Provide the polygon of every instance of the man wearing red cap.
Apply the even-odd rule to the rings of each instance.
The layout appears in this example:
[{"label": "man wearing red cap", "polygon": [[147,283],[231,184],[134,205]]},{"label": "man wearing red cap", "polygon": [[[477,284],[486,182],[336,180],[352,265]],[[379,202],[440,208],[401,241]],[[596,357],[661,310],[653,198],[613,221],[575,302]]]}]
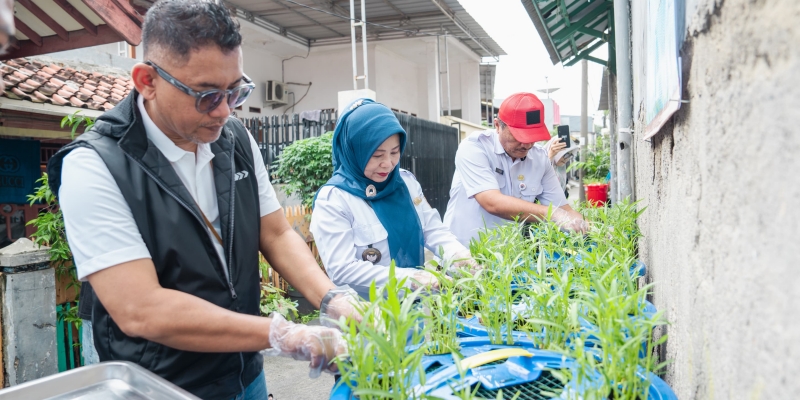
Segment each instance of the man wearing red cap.
[{"label": "man wearing red cap", "polygon": [[530,93],[518,93],[509,97],[501,104],[498,117],[494,122],[494,129],[474,133],[462,142],[456,154],[456,167],[444,222],[465,246],[482,228],[491,229],[516,218],[520,221],[531,222],[547,218],[549,206],[554,207],[550,218],[565,230],[583,232],[588,228],[582,216],[570,208],[545,150],[534,146],[536,142],[549,140],[551,136],[544,122],[544,106],[536,96]]}]

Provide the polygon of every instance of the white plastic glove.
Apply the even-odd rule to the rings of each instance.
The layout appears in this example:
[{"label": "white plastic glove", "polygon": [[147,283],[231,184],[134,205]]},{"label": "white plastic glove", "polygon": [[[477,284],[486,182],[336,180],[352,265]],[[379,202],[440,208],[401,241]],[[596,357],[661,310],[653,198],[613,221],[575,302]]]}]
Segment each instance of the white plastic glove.
[{"label": "white plastic glove", "polygon": [[416,290],[420,288],[426,288],[432,292],[438,292],[440,287],[439,285],[439,281],[436,276],[429,272],[424,270],[420,270],[415,273],[409,280],[410,287],[412,290]]},{"label": "white plastic glove", "polygon": [[585,233],[588,231],[589,227],[588,223],[584,220],[580,214],[576,212],[569,212],[560,208],[554,208],[549,219],[557,224],[562,231],[567,232],[574,232]]},{"label": "white plastic glove", "polygon": [[310,361],[309,377],[314,378],[319,377],[322,371],[333,373],[338,372],[338,368],[332,361],[337,355],[346,353],[347,348],[339,330],[321,326],[308,326],[287,321],[283,316],[277,313],[273,313],[269,336],[271,348],[263,351],[265,355],[291,357],[296,360],[303,360]]},{"label": "white plastic glove", "polygon": [[357,322],[361,322],[362,316],[359,310],[365,310],[367,307],[356,292],[347,285],[343,285],[330,290],[323,299],[320,305],[320,318],[322,325],[335,328],[338,327],[337,321],[341,318],[352,318]]},{"label": "white plastic glove", "polygon": [[466,269],[472,276],[484,268],[479,264],[472,258],[471,254],[468,249],[463,249],[456,253],[453,257],[453,263],[450,268],[450,271],[448,271],[448,275],[451,276],[458,273],[458,271]]}]

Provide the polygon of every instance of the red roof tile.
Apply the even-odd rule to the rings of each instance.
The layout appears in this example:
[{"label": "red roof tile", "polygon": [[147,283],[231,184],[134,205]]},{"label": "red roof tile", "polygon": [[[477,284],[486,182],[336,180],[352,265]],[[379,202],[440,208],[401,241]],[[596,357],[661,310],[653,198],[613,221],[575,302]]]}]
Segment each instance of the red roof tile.
[{"label": "red roof tile", "polygon": [[133,90],[133,84],[129,77],[108,75],[97,72],[79,71],[67,66],[61,66],[54,64],[47,64],[38,60],[30,60],[26,58],[18,58],[0,63],[0,72],[6,88],[3,96],[13,99],[26,100],[37,103],[46,103],[105,111],[111,109]]}]

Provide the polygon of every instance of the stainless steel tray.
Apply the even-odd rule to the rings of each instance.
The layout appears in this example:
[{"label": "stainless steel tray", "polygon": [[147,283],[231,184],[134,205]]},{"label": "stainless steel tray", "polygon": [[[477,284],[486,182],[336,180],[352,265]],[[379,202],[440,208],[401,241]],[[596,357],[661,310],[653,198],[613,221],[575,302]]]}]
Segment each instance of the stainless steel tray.
[{"label": "stainless steel tray", "polygon": [[186,391],[143,368],[130,362],[113,361],[82,367],[8,388],[0,390],[0,400],[21,399],[82,400],[114,400],[118,399],[135,400],[160,400],[164,399],[195,400],[200,399]]}]

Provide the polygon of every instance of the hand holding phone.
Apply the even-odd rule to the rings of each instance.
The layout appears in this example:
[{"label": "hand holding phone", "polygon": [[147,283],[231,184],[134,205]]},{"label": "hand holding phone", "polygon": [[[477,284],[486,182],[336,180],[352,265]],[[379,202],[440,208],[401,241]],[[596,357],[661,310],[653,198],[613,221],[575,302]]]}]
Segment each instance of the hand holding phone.
[{"label": "hand holding phone", "polygon": [[565,144],[567,148],[571,147],[570,133],[569,126],[567,125],[560,125],[559,127],[558,125],[558,130],[557,134],[561,141]]}]

